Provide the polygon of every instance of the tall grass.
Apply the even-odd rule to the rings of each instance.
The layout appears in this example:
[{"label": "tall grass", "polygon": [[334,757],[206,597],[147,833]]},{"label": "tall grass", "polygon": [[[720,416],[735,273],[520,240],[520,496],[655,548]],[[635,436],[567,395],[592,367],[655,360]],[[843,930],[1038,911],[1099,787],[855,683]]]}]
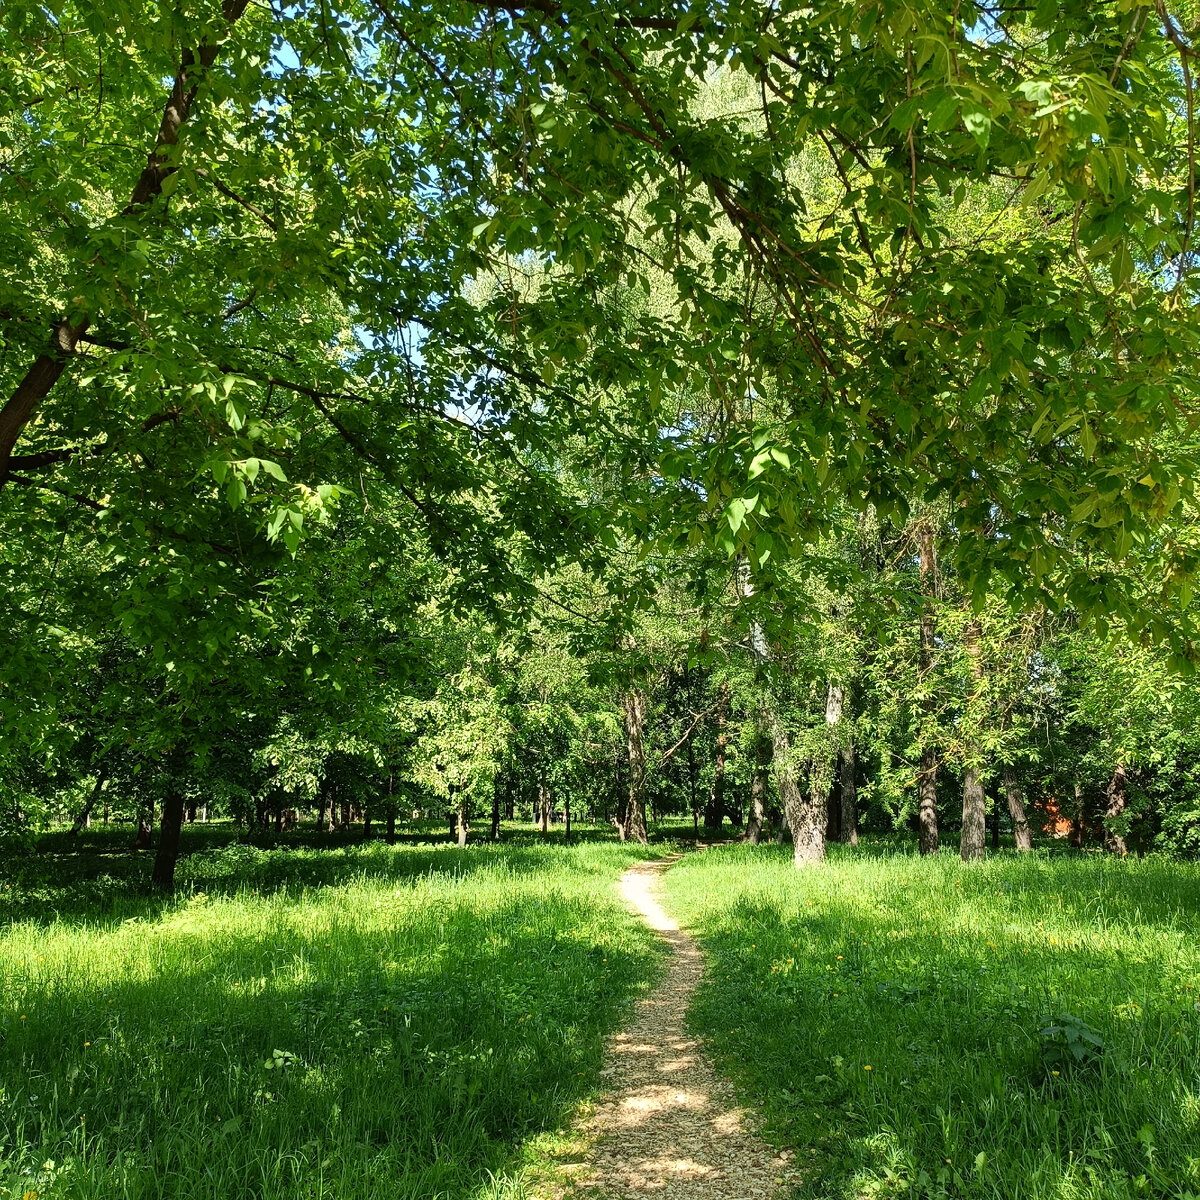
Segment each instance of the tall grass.
[{"label": "tall grass", "polygon": [[7,888],[13,920],[0,930],[0,1195],[132,1199],[463,1197],[495,1192],[516,1161],[522,1138],[558,1125],[596,1080],[604,1033],[619,1021],[624,1002],[655,974],[661,951],[616,900],[612,880],[646,850],[609,844],[568,847],[388,847],[377,844],[331,852],[230,847],[196,855],[181,864],[182,898],[167,902],[140,896],[101,873],[73,896],[66,867],[24,874],[28,885]]},{"label": "tall grass", "polygon": [[925,862],[912,855],[836,847],[830,863],[797,873],[780,847],[715,849],[682,861],[666,878],[671,905],[701,937],[710,966],[692,1014],[696,1027],[710,1038],[720,1064],[760,1110],[769,1137],[797,1148],[799,1164],[808,1168],[803,1197],[837,1200],[865,1197],[972,1197],[1011,1200],[1112,1200],[1200,1196],[1200,869],[1160,859],[1116,861],[1106,856],[1002,855],[966,868],[949,856]]}]

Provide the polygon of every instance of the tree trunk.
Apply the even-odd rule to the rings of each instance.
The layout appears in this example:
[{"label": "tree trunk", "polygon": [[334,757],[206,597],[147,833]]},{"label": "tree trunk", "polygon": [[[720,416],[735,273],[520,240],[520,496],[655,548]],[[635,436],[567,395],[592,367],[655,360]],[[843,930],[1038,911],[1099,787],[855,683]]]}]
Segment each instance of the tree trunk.
[{"label": "tree trunk", "polygon": [[498,843],[500,835],[500,827],[501,813],[499,788],[494,783],[491,817],[490,840]]},{"label": "tree trunk", "polygon": [[832,682],[828,683],[825,722],[829,751],[828,757],[815,764],[809,784],[818,797],[822,797],[825,810],[825,836],[827,841],[837,840],[840,834],[841,812],[840,800],[834,789],[839,753],[840,727],[845,699],[845,685]]},{"label": "tree trunk", "polygon": [[186,762],[182,746],[178,746],[170,753],[168,769],[170,777],[162,808],[159,841],[152,876],[153,885],[165,891],[173,891],[176,865],[178,857],[184,808],[184,798],[180,780]]},{"label": "tree trunk", "polygon": [[387,844],[391,845],[395,843],[396,833],[396,815],[394,811],[389,811],[386,822],[386,833],[385,837]]},{"label": "tree trunk", "polygon": [[551,811],[551,799],[544,775],[540,773],[538,781],[538,793],[539,817],[542,833],[547,834],[549,830]]},{"label": "tree trunk", "polygon": [[[964,771],[963,788],[963,814],[960,852],[963,863],[984,856],[986,847],[986,800],[979,760],[981,753],[978,745],[972,742],[966,748],[967,764]],[[979,621],[970,621],[964,632],[964,650],[969,660],[973,686],[969,704],[977,708],[983,685],[983,675],[980,640],[981,632]]]},{"label": "tree trunk", "polygon": [[745,836],[749,843],[757,845],[761,838],[765,817],[765,808],[768,770],[770,757],[768,741],[760,727],[757,732],[755,743],[755,767],[751,782],[749,810]]},{"label": "tree trunk", "polygon": [[363,811],[363,834],[364,840],[368,840],[372,837],[373,827],[373,816],[370,804],[365,804]]},{"label": "tree trunk", "polygon": [[463,848],[467,845],[469,826],[468,820],[469,814],[469,793],[463,788],[458,794],[458,800],[455,812],[455,833],[458,847]]},{"label": "tree trunk", "polygon": [[964,863],[984,856],[986,839],[986,799],[981,776],[973,766],[964,768],[963,791],[963,822],[961,840],[961,858]]},{"label": "tree trunk", "polygon": [[727,721],[729,702],[729,685],[727,680],[722,682],[717,711],[716,759],[713,780],[704,816],[705,828],[719,828],[723,818],[727,740]]},{"label": "tree trunk", "polygon": [[95,783],[83,808],[77,816],[69,832],[72,835],[78,835],[82,829],[89,826],[91,814],[102,792],[108,777],[108,769],[106,764],[102,762],[99,766]]},{"label": "tree trunk", "polygon": [[852,743],[843,748],[840,760],[840,779],[841,821],[840,836],[842,841],[852,846],[857,846],[859,841],[856,778],[856,752]]},{"label": "tree trunk", "polygon": [[1106,790],[1106,801],[1104,831],[1105,846],[1109,851],[1123,856],[1127,854],[1127,847],[1123,836],[1111,827],[1111,822],[1124,816],[1127,802],[1127,772],[1124,763],[1118,762]]},{"label": "tree trunk", "polygon": [[[938,854],[939,844],[936,788],[938,765],[933,726],[937,704],[931,694],[924,702],[920,772],[918,778],[919,818],[920,822],[919,849],[922,855]],[[923,605],[920,629],[920,675],[927,679],[932,670],[936,630],[934,602],[936,559],[932,528],[926,523],[919,532],[919,564]]]},{"label": "tree trunk", "polygon": [[1081,848],[1083,844],[1085,796],[1080,782],[1076,778],[1074,785],[1075,810],[1073,815],[1070,841],[1071,845],[1077,848]]},{"label": "tree trunk", "polygon": [[992,805],[991,840],[991,846],[994,851],[999,849],[1000,845],[1001,803],[998,790]]},{"label": "tree trunk", "polygon": [[1015,846],[1020,851],[1028,851],[1032,849],[1032,837],[1022,793],[1014,769],[1011,765],[1006,765],[1003,770],[1003,783],[1010,817],[1013,823]]},{"label": "tree trunk", "polygon": [[571,809],[569,793],[564,792],[564,818],[565,822],[564,835],[564,840],[569,842],[571,839]]},{"label": "tree trunk", "polygon": [[154,816],[154,807],[150,806],[139,809],[135,838],[131,848],[138,850],[145,850],[150,848],[152,844],[152,824]]},{"label": "tree trunk", "polygon": [[799,788],[792,759],[790,739],[781,719],[771,705],[769,715],[773,747],[772,759],[775,770],[776,786],[782,802],[784,820],[780,831],[786,824],[792,839],[794,864],[797,868],[821,861],[825,858],[825,812],[824,795],[811,788],[806,796]]},{"label": "tree trunk", "polygon": [[504,818],[510,821],[514,820],[515,814],[515,792],[513,780],[511,776],[506,778],[505,791]]},{"label": "tree trunk", "polygon": [[634,840],[644,844],[648,842],[646,822],[646,770],[644,736],[644,727],[647,705],[646,692],[634,686],[626,692],[624,698],[625,720],[627,736],[627,754],[629,766],[629,788],[622,840]]}]

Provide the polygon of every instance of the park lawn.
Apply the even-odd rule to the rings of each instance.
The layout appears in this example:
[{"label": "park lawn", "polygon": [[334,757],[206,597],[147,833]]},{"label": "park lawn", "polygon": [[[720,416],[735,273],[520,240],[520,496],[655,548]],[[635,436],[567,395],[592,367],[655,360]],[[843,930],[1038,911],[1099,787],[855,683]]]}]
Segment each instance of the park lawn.
[{"label": "park lawn", "polygon": [[669,906],[702,941],[709,967],[691,1018],[746,1101],[758,1109],[766,1136],[795,1149],[806,1180],[798,1195],[814,1199],[961,1197],[1012,1200],[1109,1200],[1200,1197],[1200,867],[1157,858],[1116,860],[1102,854],[1004,853],[965,868],[952,850],[933,861],[879,847],[832,847],[829,863],[799,873],[791,867],[790,848],[730,846],[687,857],[666,876]]},{"label": "park lawn", "polygon": [[612,883],[627,864],[656,851],[608,842],[577,845],[387,846],[379,842],[327,851],[231,845],[197,853],[180,863],[181,895],[171,902],[132,894],[127,879],[90,874],[80,898],[65,880],[65,859],[49,873],[13,863],[16,883],[4,888],[10,920],[0,928],[0,1196],[110,1200],[440,1197],[500,1196],[516,1191],[522,1142],[541,1131],[556,1129],[596,1083],[604,1034],[620,1021],[625,1003],[656,976],[663,952],[619,903]]}]

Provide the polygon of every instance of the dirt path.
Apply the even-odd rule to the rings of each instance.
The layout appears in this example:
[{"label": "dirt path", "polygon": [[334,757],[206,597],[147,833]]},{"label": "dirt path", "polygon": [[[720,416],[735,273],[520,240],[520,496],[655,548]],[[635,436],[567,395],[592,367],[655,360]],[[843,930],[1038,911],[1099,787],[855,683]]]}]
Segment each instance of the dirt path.
[{"label": "dirt path", "polygon": [[660,907],[657,882],[672,860],[657,860],[635,865],[621,878],[621,895],[668,944],[672,953],[667,974],[655,990],[637,1004],[632,1023],[610,1041],[603,1076],[606,1089],[585,1129],[591,1143],[588,1164],[578,1180],[584,1191],[611,1200],[652,1197],[681,1200],[747,1200],[769,1197],[794,1176],[789,1161],[744,1127],[745,1110],[738,1107],[729,1084],[716,1075],[684,1024],[688,1005],[702,975],[703,961],[695,941]]}]

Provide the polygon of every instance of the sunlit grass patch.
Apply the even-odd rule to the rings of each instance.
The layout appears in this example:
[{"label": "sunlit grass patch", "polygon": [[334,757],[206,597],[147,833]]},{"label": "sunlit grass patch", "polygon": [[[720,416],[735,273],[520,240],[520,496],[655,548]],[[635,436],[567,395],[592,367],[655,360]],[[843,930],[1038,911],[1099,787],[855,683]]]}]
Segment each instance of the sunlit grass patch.
[{"label": "sunlit grass patch", "polygon": [[1200,1195],[1200,870],[1169,861],[1003,855],[966,869],[949,855],[932,861],[835,848],[832,862],[798,873],[779,847],[729,847],[686,859],[666,878],[670,903],[702,939],[710,969],[692,1014],[720,1060],[762,1112],[767,1132],[810,1161],[808,1196],[840,1200],[870,1196],[1054,1199]]}]

